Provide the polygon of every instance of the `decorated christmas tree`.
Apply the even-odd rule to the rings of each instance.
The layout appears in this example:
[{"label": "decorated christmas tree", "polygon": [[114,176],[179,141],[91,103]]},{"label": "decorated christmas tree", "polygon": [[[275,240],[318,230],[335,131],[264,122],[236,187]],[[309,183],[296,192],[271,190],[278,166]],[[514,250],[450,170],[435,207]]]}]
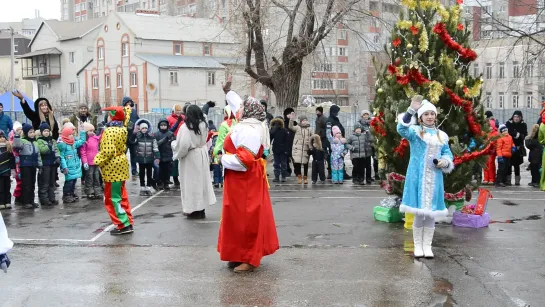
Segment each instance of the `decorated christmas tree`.
[{"label": "decorated christmas tree", "polygon": [[465,195],[465,188],[472,183],[473,167],[477,163],[483,166],[490,148],[490,141],[487,136],[490,128],[480,101],[482,81],[481,75],[473,77],[469,73],[471,64],[478,56],[469,46],[469,32],[461,22],[462,0],[458,0],[456,5],[446,8],[437,0],[401,0],[407,9],[408,16],[402,12],[392,34],[391,44],[384,47],[390,58],[390,64],[379,67],[376,87],[377,91],[372,107],[375,116],[371,124],[378,141],[380,167],[384,176],[383,186],[391,194],[402,195],[404,178],[409,160],[409,143],[397,133],[397,115],[406,111],[413,96],[421,95],[434,104],[438,110],[437,127],[448,134],[450,147],[455,157],[455,170],[445,177],[445,199],[453,201],[462,199]]}]

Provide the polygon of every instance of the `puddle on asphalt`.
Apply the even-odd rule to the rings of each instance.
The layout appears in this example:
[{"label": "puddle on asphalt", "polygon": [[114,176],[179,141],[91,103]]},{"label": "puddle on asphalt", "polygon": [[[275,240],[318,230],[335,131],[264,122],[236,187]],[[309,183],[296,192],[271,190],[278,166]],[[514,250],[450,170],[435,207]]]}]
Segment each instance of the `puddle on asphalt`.
[{"label": "puddle on asphalt", "polygon": [[433,299],[429,307],[452,307],[457,306],[455,301],[452,297],[453,286],[448,280],[441,278],[435,278],[434,282],[433,291],[434,294]]},{"label": "puddle on asphalt", "polygon": [[521,221],[535,220],[539,220],[543,218],[541,215],[531,215],[526,217],[514,219],[508,219],[503,221],[499,221],[495,220],[490,221],[490,224],[497,223],[515,223]]}]

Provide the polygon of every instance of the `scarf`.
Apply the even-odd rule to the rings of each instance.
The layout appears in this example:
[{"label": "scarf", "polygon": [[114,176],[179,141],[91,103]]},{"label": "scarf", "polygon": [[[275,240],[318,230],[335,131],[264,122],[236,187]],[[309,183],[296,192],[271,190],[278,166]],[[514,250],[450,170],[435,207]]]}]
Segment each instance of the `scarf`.
[{"label": "scarf", "polygon": [[62,134],[61,138],[63,142],[69,145],[73,145],[75,141],[75,139],[73,138],[67,137],[63,135]]},{"label": "scarf", "polygon": [[124,127],[123,122],[119,121],[111,121],[106,124],[106,127]]}]

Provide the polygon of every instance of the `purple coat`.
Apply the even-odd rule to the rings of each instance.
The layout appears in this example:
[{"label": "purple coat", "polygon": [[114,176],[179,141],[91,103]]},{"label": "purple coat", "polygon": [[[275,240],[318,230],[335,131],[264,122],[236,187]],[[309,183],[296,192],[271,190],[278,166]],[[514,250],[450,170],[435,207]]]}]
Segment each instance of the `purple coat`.
[{"label": "purple coat", "polygon": [[90,165],[94,165],[94,159],[97,154],[98,154],[99,150],[99,146],[101,138],[101,136],[100,136],[94,135],[96,136],[88,137],[86,143],[81,147],[80,151],[82,163]]}]

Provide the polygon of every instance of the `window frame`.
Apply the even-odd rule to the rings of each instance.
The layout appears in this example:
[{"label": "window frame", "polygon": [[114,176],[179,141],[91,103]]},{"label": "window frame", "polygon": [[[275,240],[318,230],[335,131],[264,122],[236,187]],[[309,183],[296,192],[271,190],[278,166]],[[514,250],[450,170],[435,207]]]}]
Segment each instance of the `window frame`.
[{"label": "window frame", "polygon": [[519,108],[519,103],[520,101],[518,92],[512,92],[512,107],[515,109]]},{"label": "window frame", "polygon": [[93,77],[92,75],[92,88],[95,89],[99,89],[99,82],[98,75],[94,75]]},{"label": "window frame", "polygon": [[215,86],[216,74],[216,72],[214,71],[207,71],[207,85],[210,86]]},{"label": "window frame", "polygon": [[504,109],[505,105],[505,93],[503,92],[499,92],[498,97],[499,104],[498,107],[502,109]]},{"label": "window frame", "polygon": [[504,79],[505,77],[505,62],[501,62],[499,63],[498,78],[500,79]]},{"label": "window frame", "polygon": [[117,73],[116,81],[117,87],[118,88],[123,88],[123,77],[122,73]]},{"label": "window frame", "polygon": [[[206,56],[212,56],[212,51],[211,44],[205,43],[203,45],[203,55]],[[208,48],[208,52],[207,54],[207,50]]]},{"label": "window frame", "polygon": [[98,49],[97,53],[98,60],[104,60],[104,48],[103,46],[99,46]]},{"label": "window frame", "polygon": [[[175,43],[174,46],[174,55],[183,55],[183,52],[182,43]],[[179,52],[177,52],[177,48],[179,47]]]},{"label": "window frame", "polygon": [[138,85],[138,79],[137,72],[130,72],[130,87],[137,87]]},{"label": "window frame", "polygon": [[[175,86],[179,85],[178,80],[178,71],[169,71],[169,75],[170,85]],[[173,77],[175,78],[175,82],[173,82]]]},{"label": "window frame", "polygon": [[129,43],[125,42],[123,42],[122,45],[122,57],[128,57],[129,55]]},{"label": "window frame", "polygon": [[69,52],[69,62],[70,64],[74,64],[75,62],[75,52]]},{"label": "window frame", "polygon": [[70,94],[73,95],[77,94],[77,89],[76,82],[71,82],[69,83],[70,89]]},{"label": "window frame", "polygon": [[107,89],[111,88],[111,79],[109,74],[106,74],[105,77],[105,88]]},{"label": "window frame", "polygon": [[485,70],[485,75],[486,79],[492,79],[492,63],[486,63]]}]

